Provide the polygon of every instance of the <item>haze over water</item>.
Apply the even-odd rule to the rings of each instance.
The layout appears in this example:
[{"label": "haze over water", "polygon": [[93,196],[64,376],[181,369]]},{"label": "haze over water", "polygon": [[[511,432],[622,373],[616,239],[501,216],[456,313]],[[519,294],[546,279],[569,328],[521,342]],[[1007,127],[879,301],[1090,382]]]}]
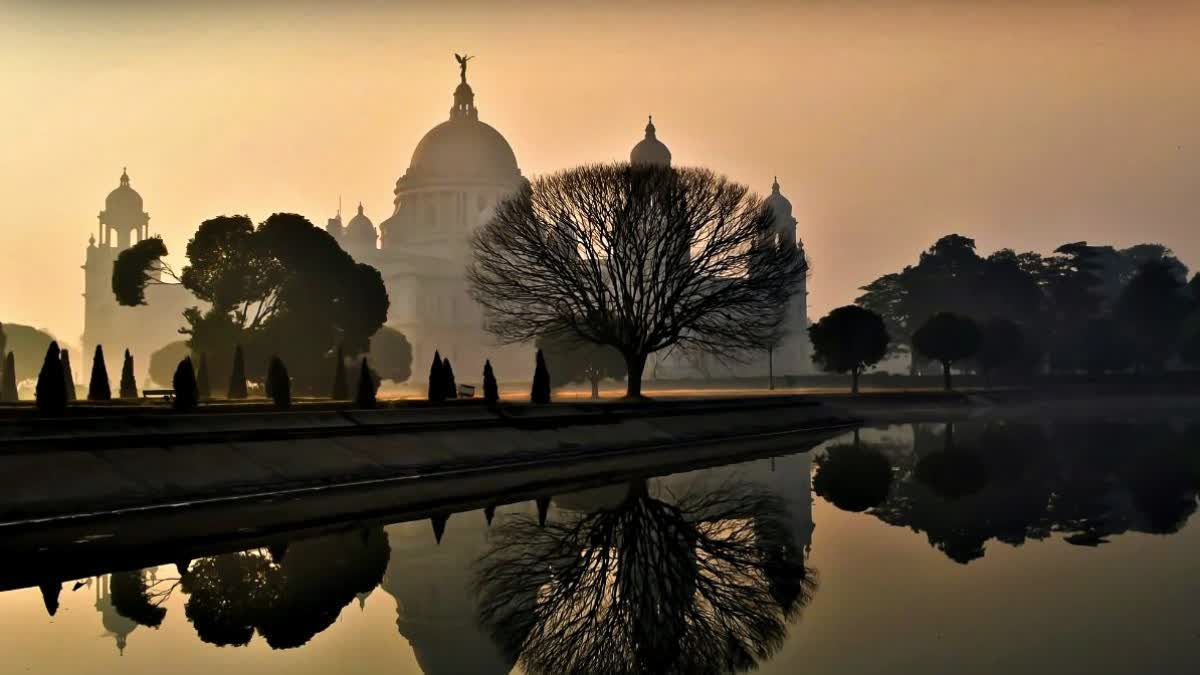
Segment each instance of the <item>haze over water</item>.
[{"label": "haze over water", "polygon": [[679,165],[707,165],[766,193],[775,174],[797,208],[800,234],[813,261],[810,314],[815,317],[854,298],[854,288],[907,263],[943,233],[972,235],[985,253],[999,247],[1043,250],[1077,239],[1119,245],[1159,240],[1186,261],[1200,260],[1196,176],[1200,174],[1199,6],[1186,2],[821,2],[736,5],[611,3],[589,8],[560,3],[199,3],[0,2],[0,94],[4,103],[0,137],[0,252],[0,319],[48,328],[73,343],[82,329],[81,262],[104,198],[126,165],[158,232],[177,256],[200,220],[222,213],[300,212],[319,224],[333,214],[340,194],[348,209],[360,200],[377,222],[391,213],[391,191],[421,135],[446,115],[456,77],[453,51],[475,53],[471,76],[482,118],[507,136],[527,177],[585,162],[626,158],[650,113]]}]

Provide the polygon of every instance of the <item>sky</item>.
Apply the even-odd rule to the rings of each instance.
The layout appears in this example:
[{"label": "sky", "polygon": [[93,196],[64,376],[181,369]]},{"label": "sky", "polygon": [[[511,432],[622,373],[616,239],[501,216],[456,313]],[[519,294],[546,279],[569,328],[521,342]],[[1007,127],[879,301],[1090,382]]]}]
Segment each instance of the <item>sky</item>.
[{"label": "sky", "polygon": [[458,74],[453,52],[475,54],[468,73],[482,118],[506,136],[526,177],[585,163],[625,159],[651,114],[677,165],[705,165],[767,194],[775,174],[792,203],[811,264],[810,316],[853,301],[858,287],[914,261],[939,236],[953,232],[973,237],[984,254],[1003,247],[1046,252],[1069,240],[1113,244],[1163,242],[1195,269],[1200,260],[1200,2],[1031,0],[683,3],[457,2],[112,2],[0,0],[0,321],[33,324],[77,345],[83,327],[82,262],[98,213],[125,166],[151,217],[151,227],[177,255],[202,219],[245,212],[258,221],[277,211],[299,212],[322,225],[342,201],[349,214],[359,201],[377,224],[392,212],[392,190],[423,133],[447,117]]}]

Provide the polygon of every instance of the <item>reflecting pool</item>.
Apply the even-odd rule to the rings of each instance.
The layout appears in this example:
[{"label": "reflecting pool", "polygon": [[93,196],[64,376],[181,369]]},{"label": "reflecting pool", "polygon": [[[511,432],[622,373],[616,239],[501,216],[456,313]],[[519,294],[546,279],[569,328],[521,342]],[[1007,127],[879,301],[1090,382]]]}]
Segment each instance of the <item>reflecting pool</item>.
[{"label": "reflecting pool", "polygon": [[1200,483],[1200,424],[1186,419],[1132,419],[982,420],[901,425],[848,433],[807,452],[664,476],[645,476],[602,487],[389,524],[353,523],[302,536],[279,535],[257,548],[181,560],[0,593],[0,647],[5,673],[357,673],[366,674],[775,673],[1200,673],[1200,532],[1193,523]]}]

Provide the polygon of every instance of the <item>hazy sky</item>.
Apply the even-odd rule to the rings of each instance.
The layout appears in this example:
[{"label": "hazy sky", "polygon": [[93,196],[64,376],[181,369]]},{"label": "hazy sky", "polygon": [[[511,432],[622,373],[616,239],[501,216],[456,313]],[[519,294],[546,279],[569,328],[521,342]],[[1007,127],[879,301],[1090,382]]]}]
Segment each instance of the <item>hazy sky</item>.
[{"label": "hazy sky", "polygon": [[985,253],[1000,247],[1048,250],[1065,241],[1166,243],[1194,268],[1200,263],[1200,2],[1149,1],[921,2],[666,3],[368,2],[0,2],[0,320],[43,325],[74,344],[82,330],[82,264],[88,236],[124,165],[145,201],[152,228],[178,253],[200,221],[217,214],[245,212],[258,221],[275,211],[296,211],[323,225],[342,194],[348,211],[360,200],[377,223],[390,214],[393,188],[424,131],[446,118],[458,75],[452,52],[476,53],[469,72],[481,117],[507,136],[527,177],[584,162],[626,158],[651,112],[677,163],[709,166],[766,193],[775,173],[796,207],[800,233],[812,258],[811,313],[816,316],[855,297],[855,288],[912,260],[941,233],[973,235]]}]

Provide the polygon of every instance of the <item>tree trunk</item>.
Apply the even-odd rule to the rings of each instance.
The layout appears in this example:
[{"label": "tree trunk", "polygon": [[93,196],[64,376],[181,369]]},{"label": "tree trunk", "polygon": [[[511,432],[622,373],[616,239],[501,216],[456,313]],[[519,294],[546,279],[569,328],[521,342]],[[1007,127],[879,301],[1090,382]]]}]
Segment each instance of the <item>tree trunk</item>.
[{"label": "tree trunk", "polygon": [[600,377],[594,377],[590,378],[591,390],[591,399],[600,399],[599,390],[599,385]]},{"label": "tree trunk", "polygon": [[948,361],[944,361],[943,366],[944,386],[946,391],[952,391],[951,374],[951,366]]},{"label": "tree trunk", "polygon": [[642,378],[647,358],[645,354],[625,355],[627,371],[627,387],[626,398],[642,398]]},{"label": "tree trunk", "polygon": [[851,370],[852,380],[852,387],[851,394],[859,394],[859,370],[855,368]]}]

